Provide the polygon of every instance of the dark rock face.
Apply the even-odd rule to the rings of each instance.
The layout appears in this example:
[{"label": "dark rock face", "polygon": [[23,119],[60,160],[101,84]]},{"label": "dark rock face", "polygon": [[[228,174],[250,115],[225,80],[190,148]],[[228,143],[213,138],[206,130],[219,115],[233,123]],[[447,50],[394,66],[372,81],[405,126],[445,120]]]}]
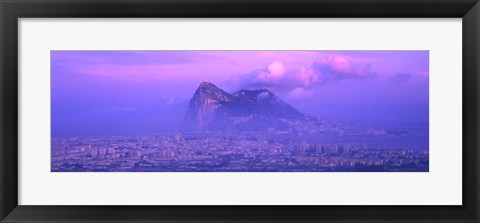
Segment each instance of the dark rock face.
[{"label": "dark rock face", "polygon": [[184,128],[188,130],[246,130],[250,131],[265,130],[269,128],[281,129],[285,130],[300,125],[304,125],[307,123],[315,122],[316,118],[304,114],[300,112],[280,99],[267,89],[249,90],[241,90],[234,94],[230,94],[207,82],[203,82],[196,91],[190,101],[189,106],[184,118]]}]

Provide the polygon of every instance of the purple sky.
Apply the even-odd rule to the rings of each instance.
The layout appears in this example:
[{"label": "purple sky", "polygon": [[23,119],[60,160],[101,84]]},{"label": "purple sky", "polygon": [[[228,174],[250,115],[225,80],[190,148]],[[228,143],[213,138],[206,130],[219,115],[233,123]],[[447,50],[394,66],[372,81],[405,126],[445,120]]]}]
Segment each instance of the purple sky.
[{"label": "purple sky", "polygon": [[337,121],[356,123],[428,122],[428,99],[429,55],[428,51],[51,51],[52,113],[52,137],[143,133],[174,128],[181,122],[189,100],[200,83],[204,81],[208,81],[229,92],[234,92],[240,89],[268,88],[285,101],[304,113]]}]

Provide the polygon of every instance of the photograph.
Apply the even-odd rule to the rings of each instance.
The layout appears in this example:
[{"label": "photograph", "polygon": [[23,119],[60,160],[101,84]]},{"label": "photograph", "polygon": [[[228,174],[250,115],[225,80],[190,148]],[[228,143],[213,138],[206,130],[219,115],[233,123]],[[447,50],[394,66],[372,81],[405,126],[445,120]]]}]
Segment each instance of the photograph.
[{"label": "photograph", "polygon": [[51,50],[50,54],[51,140],[51,172],[429,172],[429,50],[175,50]]},{"label": "photograph", "polygon": [[377,0],[371,1],[333,0],[279,0],[257,1],[177,0],[117,1],[67,0],[0,0],[0,164],[0,222],[87,222],[294,223],[333,222],[342,223],[391,222],[414,223],[480,223],[480,7],[480,0]]}]

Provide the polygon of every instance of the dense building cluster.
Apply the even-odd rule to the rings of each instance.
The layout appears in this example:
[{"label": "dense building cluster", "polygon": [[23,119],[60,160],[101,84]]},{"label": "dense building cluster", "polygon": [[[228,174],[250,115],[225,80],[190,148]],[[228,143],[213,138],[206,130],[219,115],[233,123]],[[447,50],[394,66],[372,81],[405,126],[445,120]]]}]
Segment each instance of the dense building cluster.
[{"label": "dense building cluster", "polygon": [[225,133],[189,133],[171,132],[139,137],[124,137],[62,138],[52,139],[51,163],[53,172],[96,171],[113,172],[118,171],[141,172],[287,172],[291,171],[302,172],[350,172],[413,171],[418,172],[429,171],[429,157],[428,150],[412,150],[408,148],[392,148],[372,147],[362,141],[335,143],[325,143],[311,142],[305,139],[285,136],[272,135],[271,131],[265,132]]}]

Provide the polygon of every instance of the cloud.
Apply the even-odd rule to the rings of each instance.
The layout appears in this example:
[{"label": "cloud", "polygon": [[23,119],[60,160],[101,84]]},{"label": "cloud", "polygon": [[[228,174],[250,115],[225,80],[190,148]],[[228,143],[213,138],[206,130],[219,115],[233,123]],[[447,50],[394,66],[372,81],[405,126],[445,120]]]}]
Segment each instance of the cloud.
[{"label": "cloud", "polygon": [[257,100],[260,101],[266,99],[270,97],[270,94],[267,92],[263,92],[258,95],[257,96]]},{"label": "cloud", "polygon": [[284,64],[278,61],[277,61],[268,65],[268,68],[267,66],[270,75],[274,77],[279,77],[283,76],[286,72],[286,68],[285,68]]},{"label": "cloud", "polygon": [[314,87],[324,84],[330,81],[338,81],[344,79],[362,79],[373,78],[377,75],[371,71],[371,64],[355,62],[346,57],[338,56],[333,57],[327,57],[317,60],[309,67],[303,67],[297,70],[287,70],[286,66],[281,61],[276,61],[269,64],[264,68],[252,72],[244,75],[234,77],[230,80],[239,88],[250,89],[266,88],[276,92],[285,92],[292,98],[305,97],[311,95]]},{"label": "cloud", "polygon": [[298,87],[290,91],[288,95],[289,97],[294,99],[299,98],[306,97],[311,95],[314,93],[311,91],[309,91],[301,87]]},{"label": "cloud", "polygon": [[268,65],[266,69],[261,71],[255,78],[253,81],[254,84],[266,84],[274,82],[276,82],[284,76],[286,72],[286,69],[282,62],[277,61]]},{"label": "cloud", "polygon": [[315,84],[319,81],[319,76],[315,73],[314,69],[310,68],[301,68],[297,74],[295,76],[296,81],[302,86],[305,87],[309,87]]},{"label": "cloud", "polygon": [[275,91],[283,91],[287,89],[291,89],[293,87],[290,79],[292,78],[288,72],[284,64],[278,61],[276,61],[267,65],[265,68],[256,70],[252,72],[238,76],[234,76],[230,81],[236,88],[231,90],[246,89],[251,89],[266,88]]},{"label": "cloud", "polygon": [[312,67],[315,71],[315,72],[323,77],[323,79],[362,79],[375,77],[375,73],[371,71],[371,64],[367,63],[354,62],[350,59],[346,57],[340,56],[334,56],[332,57],[326,57],[319,60],[315,61]]},{"label": "cloud", "polygon": [[389,80],[395,83],[405,83],[409,81],[411,79],[412,75],[407,73],[398,73],[394,75],[389,78]]},{"label": "cloud", "polygon": [[282,91],[282,92],[291,90],[299,86],[310,85],[310,83],[318,78],[312,77],[313,73],[309,74],[305,71],[301,74],[296,74],[298,73],[288,71],[286,67],[281,61],[276,61],[269,64],[267,64],[265,68],[256,70],[250,73],[234,77],[230,80],[237,88],[250,89],[266,88],[273,91],[277,92]]}]

